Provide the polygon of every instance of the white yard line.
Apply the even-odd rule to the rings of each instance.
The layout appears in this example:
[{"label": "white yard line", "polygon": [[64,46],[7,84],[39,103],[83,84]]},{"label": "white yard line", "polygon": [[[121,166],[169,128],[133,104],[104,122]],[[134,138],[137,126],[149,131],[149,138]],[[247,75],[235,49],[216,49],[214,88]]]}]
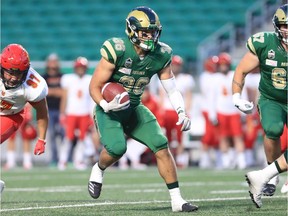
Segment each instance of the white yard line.
[{"label": "white yard line", "polygon": [[[33,210],[46,209],[54,209],[67,208],[86,207],[100,206],[109,205],[131,205],[146,204],[165,203],[170,203],[170,201],[152,200],[150,201],[145,201],[125,202],[103,202],[95,203],[83,204],[67,205],[47,206],[29,207],[25,208],[5,209],[1,209],[0,212],[23,211]],[[246,196],[247,197],[239,197],[221,198],[201,199],[197,199],[189,200],[187,201],[196,202],[208,202],[223,201],[242,200],[249,200],[250,198]],[[277,196],[269,197],[269,199],[282,198],[286,198],[288,197],[284,195],[282,196]],[[262,198],[266,199],[266,196]]]}]

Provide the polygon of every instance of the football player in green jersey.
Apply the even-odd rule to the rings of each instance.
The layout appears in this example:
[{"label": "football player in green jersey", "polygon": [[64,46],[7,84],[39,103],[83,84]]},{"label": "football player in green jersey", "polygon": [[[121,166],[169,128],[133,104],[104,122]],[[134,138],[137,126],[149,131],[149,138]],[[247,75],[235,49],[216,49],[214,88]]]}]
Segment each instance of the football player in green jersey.
[{"label": "football player in green jersey", "polygon": [[[288,17],[287,13],[288,7],[288,3],[278,8],[274,15],[272,21],[276,32],[264,32],[258,33],[249,38],[247,42],[247,46],[249,50],[244,56],[236,68],[232,85],[233,93],[233,104],[243,112],[247,114],[251,112],[253,108],[253,104],[245,100],[241,99],[241,92],[244,84],[245,76],[251,71],[257,67],[259,67],[261,77],[258,90],[259,89],[260,94],[258,104],[258,109],[260,116],[261,124],[265,132],[264,141],[264,148],[268,164],[272,163],[275,160],[281,155],[280,140],[284,127],[287,126],[287,89],[288,45]],[[267,183],[263,190],[263,195],[272,196],[276,189],[276,185],[279,180],[279,176],[277,175]]]},{"label": "football player in green jersey", "polygon": [[249,192],[252,199],[252,200],[258,209],[262,206],[262,199],[261,201],[262,192],[265,186],[269,180],[276,176],[280,173],[287,172],[288,166],[288,150],[286,149],[280,157],[272,163],[263,169],[262,170],[252,171],[248,172],[245,176],[247,181],[248,182],[250,187],[250,191]]},{"label": "football player in green jersey", "polygon": [[[164,180],[169,190],[173,212],[189,212],[197,210],[198,207],[187,202],[181,197],[176,171],[175,162],[168,148],[167,139],[163,134],[161,129],[154,116],[141,102],[141,96],[145,87],[150,81],[151,77],[155,74],[157,74],[171,101],[179,117],[177,124],[182,125],[182,131],[189,131],[191,123],[185,112],[183,99],[176,87],[173,73],[170,66],[172,51],[169,46],[159,41],[162,28],[157,14],[151,9],[147,7],[137,7],[130,12],[126,20],[126,30],[127,38],[113,38],[105,41],[100,51],[102,56],[94,72],[89,86],[91,96],[97,105],[95,109],[95,115],[94,119],[98,129],[104,147],[100,154],[99,161],[93,166],[88,185],[89,194],[96,199],[100,196],[103,179],[104,170],[120,159],[127,149],[125,135],[126,135],[144,144],[154,152],[157,160],[157,164],[160,175]],[[122,84],[129,94],[130,98],[130,103],[119,104],[120,95],[116,96],[110,103],[104,100],[100,89],[108,82],[116,82]]]}]

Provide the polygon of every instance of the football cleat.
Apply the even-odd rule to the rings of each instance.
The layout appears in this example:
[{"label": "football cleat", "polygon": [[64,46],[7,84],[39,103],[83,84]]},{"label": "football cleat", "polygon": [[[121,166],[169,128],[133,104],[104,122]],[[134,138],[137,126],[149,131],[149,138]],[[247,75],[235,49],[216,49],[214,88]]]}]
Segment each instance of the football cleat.
[{"label": "football cleat", "polygon": [[172,203],[172,211],[175,212],[190,212],[198,210],[198,206],[194,205],[190,204],[192,203],[187,203],[187,202],[183,204],[182,202],[177,203],[173,202]]},{"label": "football cleat", "polygon": [[268,182],[263,189],[263,195],[266,196],[273,196],[276,190],[276,186],[272,184],[268,184]]},{"label": "football cleat", "polygon": [[190,212],[198,210],[198,206],[194,205],[193,205],[190,203],[186,203],[182,205],[182,212]]},{"label": "football cleat", "polygon": [[104,171],[100,169],[97,162],[93,167],[92,170],[89,181],[88,186],[88,191],[91,197],[95,199],[96,199],[100,196],[102,187],[103,177]]},{"label": "football cleat", "polygon": [[284,183],[281,189],[281,193],[288,193],[288,181],[285,182],[287,183]]},{"label": "football cleat", "polygon": [[278,175],[274,177],[264,186],[263,191],[263,195],[266,196],[273,196],[276,190],[276,186],[279,182],[279,175]]},{"label": "football cleat", "polygon": [[2,193],[5,187],[5,182],[1,180],[0,181],[0,193],[2,196]]},{"label": "football cleat", "polygon": [[101,192],[102,184],[100,183],[95,182],[91,181],[89,181],[88,186],[88,191],[91,197],[95,199],[96,199],[100,196]]},{"label": "football cleat", "polygon": [[253,172],[249,172],[245,175],[247,183],[248,183],[249,187],[249,192],[252,202],[257,206],[255,207],[260,208],[262,205],[262,201],[261,199],[262,195],[262,191],[267,181],[264,180],[260,172],[258,171],[251,171]]}]

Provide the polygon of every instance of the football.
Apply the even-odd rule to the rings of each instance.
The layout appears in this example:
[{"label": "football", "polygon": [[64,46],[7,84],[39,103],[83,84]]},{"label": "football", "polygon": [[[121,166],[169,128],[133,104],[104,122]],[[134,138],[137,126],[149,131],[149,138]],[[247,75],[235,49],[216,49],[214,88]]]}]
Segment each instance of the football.
[{"label": "football", "polygon": [[120,101],[121,104],[130,100],[128,93],[122,85],[118,83],[113,82],[109,82],[105,84],[102,89],[101,92],[103,96],[103,97],[108,103],[114,99],[116,95],[121,94]]}]

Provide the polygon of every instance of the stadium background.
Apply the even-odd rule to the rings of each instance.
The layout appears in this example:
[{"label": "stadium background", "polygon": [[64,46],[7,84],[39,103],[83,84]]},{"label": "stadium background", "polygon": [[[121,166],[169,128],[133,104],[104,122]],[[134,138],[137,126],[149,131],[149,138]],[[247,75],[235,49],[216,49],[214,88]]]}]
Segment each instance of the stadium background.
[{"label": "stadium background", "polygon": [[[63,61],[70,61],[79,56],[85,56],[95,64],[100,57],[99,49],[105,39],[112,37],[125,37],[125,19],[130,10],[137,6],[145,5],[154,9],[159,16],[163,29],[160,40],[170,45],[175,53],[184,57],[186,61],[186,67],[190,73],[200,74],[203,59],[209,55],[225,51],[233,52],[239,45],[243,47],[243,43],[248,36],[263,26],[267,22],[271,23],[271,18],[277,7],[281,4],[281,0],[239,0],[235,1],[227,0],[177,0],[141,0],[58,0],[51,0],[47,1],[41,0],[1,0],[1,48],[10,43],[20,43],[27,49],[35,68],[41,68],[46,57],[53,52],[57,53]],[[69,68],[69,63],[64,68]]]},{"label": "stadium background", "polygon": [[[246,39],[253,33],[264,30],[273,30],[271,19],[277,8],[286,1],[278,0],[239,0],[235,1],[227,0],[152,0],[145,0],[141,1],[133,0],[41,0],[1,0],[1,49],[10,43],[18,43],[23,45],[30,54],[31,65],[43,74],[46,57],[51,53],[57,53],[61,60],[62,72],[67,73],[72,72],[72,61],[79,56],[86,56],[89,61],[89,72],[91,74],[100,57],[99,49],[104,41],[111,37],[125,37],[125,19],[130,10],[137,6],[145,5],[154,9],[159,16],[163,29],[160,40],[170,45],[175,54],[181,55],[185,60],[185,71],[192,74],[196,80],[201,72],[204,59],[208,56],[224,51],[231,53],[234,67],[246,50],[245,45]],[[188,142],[200,135],[203,122],[199,114],[199,106],[194,106],[192,110],[192,128]],[[32,158],[36,161],[47,161],[49,157],[49,147],[44,157]],[[5,145],[1,146],[1,159],[5,161]],[[21,159],[21,142],[19,142],[18,155]],[[200,144],[196,143],[196,147]]]}]

